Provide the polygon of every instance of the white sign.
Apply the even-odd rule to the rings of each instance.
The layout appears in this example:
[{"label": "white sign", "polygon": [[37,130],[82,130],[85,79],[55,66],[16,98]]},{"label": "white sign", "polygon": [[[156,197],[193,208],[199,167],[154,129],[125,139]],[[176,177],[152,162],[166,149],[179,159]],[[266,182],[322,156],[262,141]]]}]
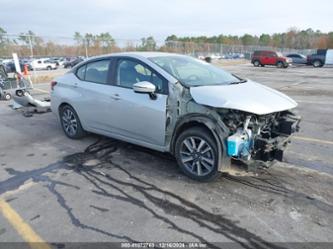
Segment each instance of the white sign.
[{"label": "white sign", "polygon": [[16,53],[14,53],[12,54],[15,66],[16,72],[22,74],[20,66],[18,57]]}]

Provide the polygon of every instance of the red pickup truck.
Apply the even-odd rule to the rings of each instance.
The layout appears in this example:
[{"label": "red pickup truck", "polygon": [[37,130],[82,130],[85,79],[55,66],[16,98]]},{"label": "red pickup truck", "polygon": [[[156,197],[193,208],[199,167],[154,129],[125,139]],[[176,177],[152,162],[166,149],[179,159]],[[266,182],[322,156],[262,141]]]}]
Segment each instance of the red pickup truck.
[{"label": "red pickup truck", "polygon": [[289,58],[284,56],[279,52],[271,51],[267,51],[261,50],[259,51],[255,51],[252,56],[251,61],[251,62],[255,67],[269,65],[274,65],[280,68],[286,68],[292,63],[292,59]]}]

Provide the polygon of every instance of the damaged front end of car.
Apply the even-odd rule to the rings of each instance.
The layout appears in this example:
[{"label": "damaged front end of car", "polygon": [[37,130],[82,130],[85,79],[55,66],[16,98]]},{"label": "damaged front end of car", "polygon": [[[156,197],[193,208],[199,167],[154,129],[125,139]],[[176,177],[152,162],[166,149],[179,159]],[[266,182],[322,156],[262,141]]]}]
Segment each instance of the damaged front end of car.
[{"label": "damaged front end of car", "polygon": [[284,111],[262,115],[253,114],[234,110],[220,110],[223,121],[229,129],[230,131],[228,138],[226,139],[227,155],[232,158],[242,161],[249,165],[254,162],[261,162],[268,166],[270,162],[275,160],[282,161],[284,151],[290,141],[291,135],[299,130],[299,125],[301,117],[290,111]]}]

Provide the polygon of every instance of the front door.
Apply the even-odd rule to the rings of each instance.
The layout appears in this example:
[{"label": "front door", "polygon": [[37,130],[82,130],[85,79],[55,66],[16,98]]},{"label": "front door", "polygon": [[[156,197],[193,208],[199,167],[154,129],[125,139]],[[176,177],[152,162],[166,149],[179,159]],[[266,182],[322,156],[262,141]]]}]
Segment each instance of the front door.
[{"label": "front door", "polygon": [[267,60],[266,64],[269,65],[275,65],[277,61],[277,55],[273,52],[267,52],[266,57],[267,55],[267,59],[265,60]]},{"label": "front door", "polygon": [[[108,123],[113,133],[126,139],[149,147],[150,145],[163,147],[165,144],[166,108],[168,88],[168,84],[167,80],[141,61],[131,58],[123,57],[125,58],[118,58],[116,63],[115,70],[114,84],[111,88],[110,92],[111,96],[110,112],[113,112]],[[152,83],[156,86],[156,94],[155,99],[148,94],[138,93],[133,91],[133,84],[137,83],[142,81],[148,81]]]}]

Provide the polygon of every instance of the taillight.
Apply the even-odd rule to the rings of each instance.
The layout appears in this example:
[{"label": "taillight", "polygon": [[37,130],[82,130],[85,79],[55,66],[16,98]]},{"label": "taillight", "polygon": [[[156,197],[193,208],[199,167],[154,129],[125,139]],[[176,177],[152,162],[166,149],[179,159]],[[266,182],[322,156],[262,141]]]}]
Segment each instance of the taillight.
[{"label": "taillight", "polygon": [[51,81],[51,89],[53,92],[55,85],[56,87],[57,82],[55,81]]}]

